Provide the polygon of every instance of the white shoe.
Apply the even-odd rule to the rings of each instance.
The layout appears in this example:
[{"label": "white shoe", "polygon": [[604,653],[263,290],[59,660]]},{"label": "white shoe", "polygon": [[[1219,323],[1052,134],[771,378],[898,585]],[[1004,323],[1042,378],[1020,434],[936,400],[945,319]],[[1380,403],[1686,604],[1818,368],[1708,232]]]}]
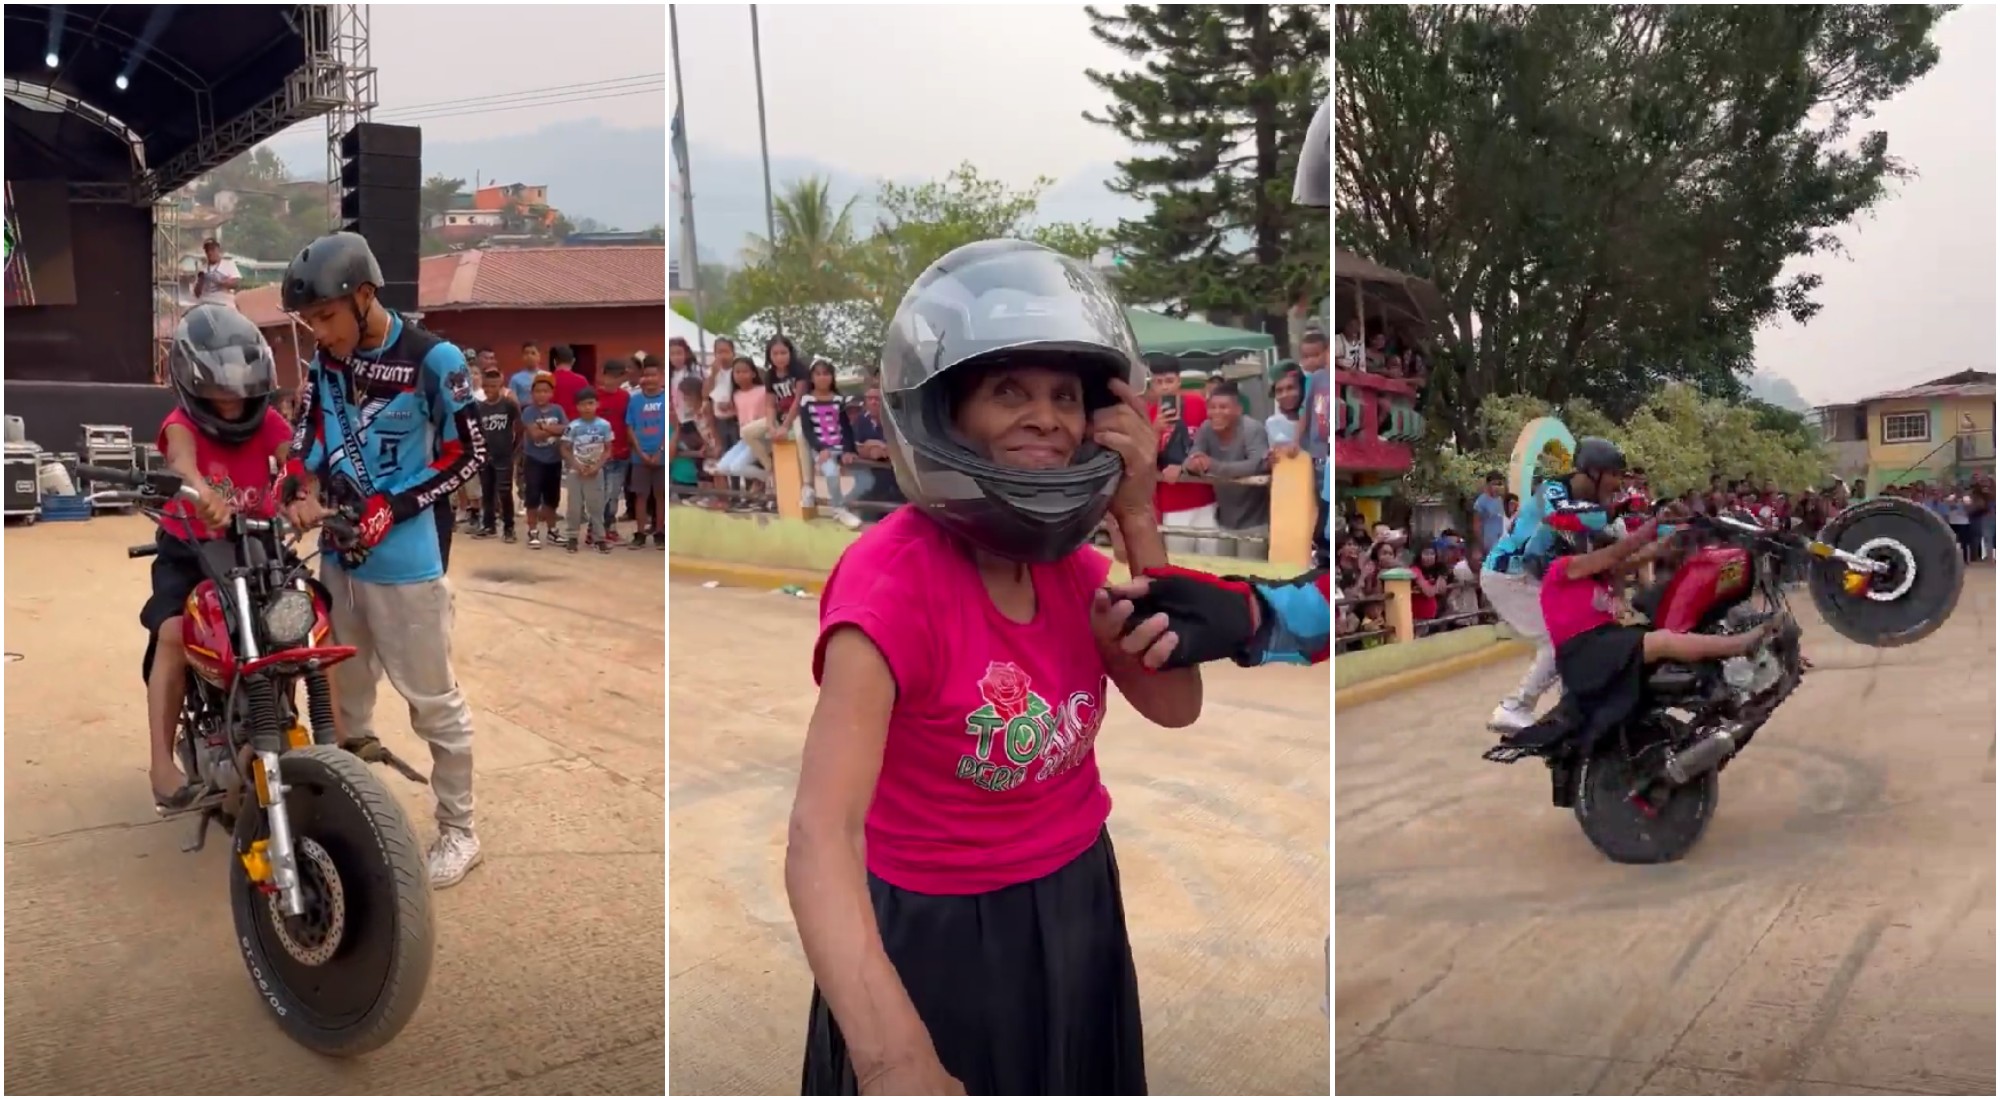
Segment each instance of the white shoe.
[{"label": "white shoe", "polygon": [[1504,701],[1493,713],[1487,725],[1489,729],[1504,735],[1511,735],[1517,733],[1531,725],[1538,719],[1531,708],[1516,706]]},{"label": "white shoe", "polygon": [[815,509],[816,505],[816,494],[814,489],[808,487],[802,490],[801,501],[801,507],[803,511],[809,512]]},{"label": "white shoe", "polygon": [[844,508],[840,508],[833,511],[833,518],[845,527],[851,530],[860,530],[863,525],[862,519],[852,512]]},{"label": "white shoe", "polygon": [[427,856],[428,875],[433,889],[443,889],[458,883],[482,858],[480,843],[474,833],[448,826],[442,828],[438,840],[430,849]]}]

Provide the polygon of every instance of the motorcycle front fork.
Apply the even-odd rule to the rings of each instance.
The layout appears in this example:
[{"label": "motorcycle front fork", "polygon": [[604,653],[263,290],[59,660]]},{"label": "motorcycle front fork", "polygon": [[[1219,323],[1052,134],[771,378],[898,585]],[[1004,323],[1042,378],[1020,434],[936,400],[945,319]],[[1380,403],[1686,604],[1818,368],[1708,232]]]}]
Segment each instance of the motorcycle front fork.
[{"label": "motorcycle front fork", "polygon": [[243,857],[253,879],[267,884],[278,896],[286,914],[297,918],[305,914],[305,905],[298,867],[296,848],[285,799],[288,789],[283,782],[279,752],[260,750],[257,754],[257,795],[265,810],[269,836],[266,842],[259,842]]}]

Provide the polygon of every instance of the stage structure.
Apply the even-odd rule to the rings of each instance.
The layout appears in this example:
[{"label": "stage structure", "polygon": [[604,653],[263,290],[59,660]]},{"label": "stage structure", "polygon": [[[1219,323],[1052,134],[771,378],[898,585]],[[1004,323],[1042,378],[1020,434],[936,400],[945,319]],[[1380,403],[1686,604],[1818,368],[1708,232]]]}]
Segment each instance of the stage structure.
[{"label": "stage structure", "polygon": [[[366,8],[358,5],[5,5],[5,166],[11,224],[17,194],[25,200],[10,265],[30,264],[36,305],[17,304],[11,270],[5,324],[6,400],[10,414],[30,416],[29,432],[50,449],[69,450],[79,423],[155,424],[170,399],[158,386],[156,347],[180,310],[176,190],[285,129],[323,117],[326,124],[330,188],[338,187],[338,137],[373,109],[377,77],[369,61]],[[57,186],[66,191],[66,209],[35,224],[25,203]],[[338,194],[328,204],[337,217]]]}]

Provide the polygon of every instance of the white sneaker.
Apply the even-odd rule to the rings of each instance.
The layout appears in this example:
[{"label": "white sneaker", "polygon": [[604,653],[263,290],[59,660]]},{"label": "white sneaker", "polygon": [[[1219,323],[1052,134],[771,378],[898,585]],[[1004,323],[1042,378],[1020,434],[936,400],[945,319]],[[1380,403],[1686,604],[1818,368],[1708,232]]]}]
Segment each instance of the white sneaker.
[{"label": "white sneaker", "polygon": [[474,832],[448,827],[443,827],[438,840],[430,849],[427,856],[428,875],[433,889],[443,889],[458,883],[482,858],[480,843]]},{"label": "white sneaker", "polygon": [[1488,729],[1507,735],[1515,734],[1533,724],[1537,719],[1534,711],[1530,708],[1513,705],[1504,701],[1493,713],[1488,723]]},{"label": "white sneaker", "polygon": [[815,510],[816,505],[816,492],[812,487],[802,489],[801,500],[801,509],[808,512]]},{"label": "white sneaker", "polygon": [[832,514],[834,519],[850,530],[860,530],[863,525],[862,519],[854,513],[844,508],[834,510]]}]

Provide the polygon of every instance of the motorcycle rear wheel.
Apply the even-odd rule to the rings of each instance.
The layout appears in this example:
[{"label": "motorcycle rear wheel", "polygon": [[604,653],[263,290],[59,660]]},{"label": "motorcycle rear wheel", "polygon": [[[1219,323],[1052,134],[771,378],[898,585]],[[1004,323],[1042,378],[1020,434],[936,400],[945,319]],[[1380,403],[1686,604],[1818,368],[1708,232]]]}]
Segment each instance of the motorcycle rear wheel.
[{"label": "motorcycle rear wheel", "polygon": [[1573,811],[1588,841],[1611,861],[1628,864],[1653,864],[1679,861],[1693,848],[1705,832],[1719,802],[1719,775],[1714,769],[1678,787],[1660,778],[1647,786],[1650,815],[1628,798],[1639,777],[1656,775],[1651,769],[1636,770],[1619,736],[1603,736],[1580,768]]},{"label": "motorcycle rear wheel", "polygon": [[[328,1056],[353,1058],[389,1043],[417,1013],[432,970],[435,944],[431,892],[420,848],[401,806],[359,758],[332,746],[310,746],[286,753],[283,764],[288,808],[308,910],[304,918],[287,918],[275,895],[265,895],[238,857],[231,860],[231,907],[238,944],[259,994],[285,1034],[305,1047]],[[238,819],[233,850],[239,855],[268,834],[265,815],[252,805]]]}]

